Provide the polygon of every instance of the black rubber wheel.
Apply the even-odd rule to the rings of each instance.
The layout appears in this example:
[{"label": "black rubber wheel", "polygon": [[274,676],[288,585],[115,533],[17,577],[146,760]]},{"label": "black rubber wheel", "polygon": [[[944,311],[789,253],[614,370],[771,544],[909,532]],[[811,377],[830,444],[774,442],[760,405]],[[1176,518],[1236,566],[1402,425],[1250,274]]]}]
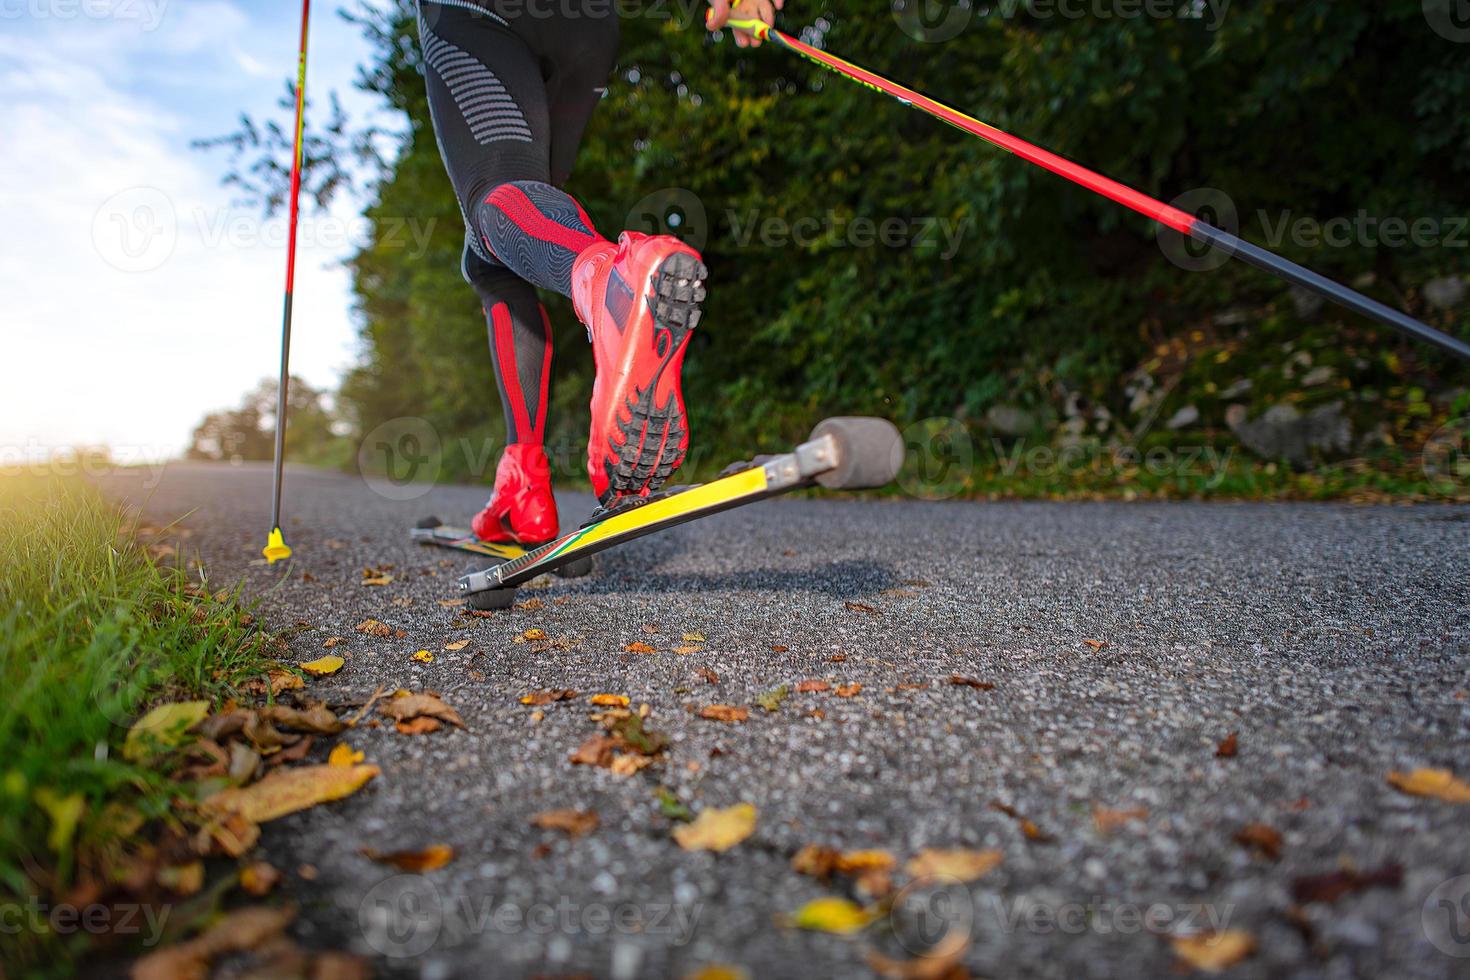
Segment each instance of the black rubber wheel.
[{"label": "black rubber wheel", "polygon": [[575,560],[554,570],[552,574],[565,579],[573,579],[588,576],[593,570],[593,557],[589,555]]},{"label": "black rubber wheel", "polygon": [[515,601],[516,592],[515,588],[496,588],[466,595],[466,604],[469,608],[480,611],[491,611],[509,609]]},{"label": "black rubber wheel", "polygon": [[442,526],[443,523],[438,516],[427,516],[417,521],[415,528],[429,530]]},{"label": "black rubber wheel", "polygon": [[837,459],[835,468],[817,477],[817,482],[830,489],[860,489],[881,487],[895,479],[903,463],[905,453],[903,439],[898,429],[886,419],[867,417],[834,417],[820,422],[811,433],[812,440],[831,435],[837,445]]}]

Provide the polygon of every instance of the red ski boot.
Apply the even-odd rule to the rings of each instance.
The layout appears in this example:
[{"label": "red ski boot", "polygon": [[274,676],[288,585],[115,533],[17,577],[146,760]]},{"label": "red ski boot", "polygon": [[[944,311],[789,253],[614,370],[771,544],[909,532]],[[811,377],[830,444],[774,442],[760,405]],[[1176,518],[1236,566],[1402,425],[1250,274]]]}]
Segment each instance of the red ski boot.
[{"label": "red ski boot", "polygon": [[571,294],[576,313],[589,330],[597,370],[591,403],[591,431],[588,448],[588,471],[596,494],[603,505],[622,495],[645,495],[659,489],[684,460],[689,441],[679,377],[688,340],[699,321],[707,271],[697,252],[673,237],[624,232],[616,245],[602,241],[580,252],[572,269]]},{"label": "red ski boot", "polygon": [[557,538],[559,531],[558,514],[552,493],[550,466],[543,447],[538,444],[510,444],[506,449],[498,465],[493,494],[485,508],[473,518],[471,526],[475,535],[483,541],[499,543],[538,544]]}]

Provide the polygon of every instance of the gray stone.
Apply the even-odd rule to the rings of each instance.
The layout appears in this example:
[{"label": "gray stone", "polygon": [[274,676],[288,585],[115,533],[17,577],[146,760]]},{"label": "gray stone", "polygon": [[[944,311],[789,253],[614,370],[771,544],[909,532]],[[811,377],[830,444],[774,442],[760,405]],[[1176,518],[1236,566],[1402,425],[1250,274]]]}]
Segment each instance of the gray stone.
[{"label": "gray stone", "polygon": [[1180,408],[1166,423],[1166,427],[1170,430],[1179,430],[1196,424],[1200,418],[1200,413],[1198,407],[1191,404]]},{"label": "gray stone", "polygon": [[1459,277],[1440,277],[1424,284],[1423,293],[1425,299],[1435,310],[1447,310],[1457,307],[1464,301],[1467,290],[1466,280]]},{"label": "gray stone", "polygon": [[1324,365],[1315,368],[1302,377],[1301,384],[1305,387],[1311,387],[1321,385],[1331,381],[1335,374],[1334,368]]},{"label": "gray stone", "polygon": [[1300,318],[1307,320],[1315,319],[1325,304],[1325,300],[1316,293],[1299,286],[1292,286],[1289,293],[1293,307]]},{"label": "gray stone", "polygon": [[1025,410],[1015,406],[1003,405],[995,405],[987,411],[985,420],[988,427],[995,433],[1006,436],[1017,437],[1033,432],[1037,425],[1035,417]]},{"label": "gray stone", "polygon": [[1349,452],[1352,445],[1352,422],[1343,415],[1343,402],[1332,402],[1304,414],[1293,405],[1281,404],[1273,406],[1255,420],[1250,419],[1244,406],[1234,405],[1227,410],[1226,421],[1231,430],[1246,448],[1258,456],[1269,459],[1285,459],[1297,466],[1309,465],[1317,454],[1329,456]]}]

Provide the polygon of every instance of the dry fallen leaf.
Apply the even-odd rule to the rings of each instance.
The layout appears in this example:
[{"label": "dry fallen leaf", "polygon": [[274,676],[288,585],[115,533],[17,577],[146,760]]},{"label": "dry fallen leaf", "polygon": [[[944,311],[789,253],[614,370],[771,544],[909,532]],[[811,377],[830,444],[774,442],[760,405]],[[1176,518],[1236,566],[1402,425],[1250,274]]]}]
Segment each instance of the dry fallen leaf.
[{"label": "dry fallen leaf", "polygon": [[726,808],[705,808],[692,822],[674,827],[672,833],[679,846],[686,850],[704,850],[722,852],[748,838],[754,831],[757,819],[757,810],[751,803],[742,803]]},{"label": "dry fallen leaf", "polygon": [[412,655],[414,660],[423,663],[432,663],[435,659],[433,654],[425,648],[417,651]]},{"label": "dry fallen leaf", "polygon": [[1470,802],[1470,786],[1455,777],[1450,770],[1422,768],[1405,773],[1395,771],[1388,774],[1387,782],[1401,792],[1411,795],[1434,798],[1445,802],[1461,804]]},{"label": "dry fallen leaf", "polygon": [[932,877],[956,879],[965,882],[976,880],[1001,863],[1004,855],[1000,850],[939,849],[927,848],[922,850],[906,864],[906,870],[910,876],[920,879]]},{"label": "dry fallen leaf", "polygon": [[574,699],[579,696],[577,691],[570,689],[552,689],[533,692],[519,699],[521,704],[536,706],[542,706],[557,701]]},{"label": "dry fallen leaf", "polygon": [[1084,643],[1094,651],[1100,651],[1108,647],[1109,643],[1106,641],[1094,639],[1085,639]]},{"label": "dry fallen leaf", "polygon": [[442,844],[435,844],[418,851],[379,852],[371,848],[362,848],[359,853],[373,861],[394,866],[406,872],[417,873],[436,870],[445,866],[455,858],[455,852],[452,847]]},{"label": "dry fallen leaf", "polygon": [[324,641],[323,646],[328,649],[331,649],[346,641],[345,638],[340,636],[333,636],[328,638]]},{"label": "dry fallen leaf", "polygon": [[297,767],[283,767],[273,771],[260,781],[245,787],[226,789],[204,800],[202,806],[206,811],[222,815],[234,814],[251,823],[261,823],[323,803],[340,799],[352,794],[381,772],[375,765],[338,766],[323,764]]},{"label": "dry fallen leaf", "polygon": [[314,676],[328,676],[337,672],[344,666],[345,662],[342,657],[334,655],[328,655],[316,660],[300,664],[301,669]]},{"label": "dry fallen leaf", "polygon": [[390,626],[375,619],[368,619],[360,623],[356,626],[357,631],[379,638],[389,638],[393,636],[393,630]]},{"label": "dry fallen leaf", "polygon": [[281,872],[266,861],[257,861],[246,866],[240,873],[240,885],[249,894],[260,897],[269,893],[281,879]]},{"label": "dry fallen leaf", "polygon": [[351,766],[361,763],[364,758],[364,753],[353,749],[350,745],[344,742],[336,745],[329,755],[328,764],[338,766]]},{"label": "dry fallen leaf", "polygon": [[407,721],[415,718],[424,717],[439,719],[461,728],[465,727],[463,721],[455,710],[443,702],[438,696],[428,693],[413,693],[400,689],[379,704],[379,711],[385,715],[398,721]]},{"label": "dry fallen leaf", "polygon": [[878,908],[866,909],[845,898],[828,896],[811,900],[790,916],[790,925],[804,929],[846,935],[860,931],[880,916]]},{"label": "dry fallen leaf", "polygon": [[131,970],[132,980],[191,980],[208,976],[210,962],[220,955],[254,949],[278,941],[294,916],[294,908],[247,907],[230,912],[199,936],[191,940],[151,952],[134,963]]},{"label": "dry fallen leaf", "polygon": [[441,729],[442,725],[437,719],[429,717],[418,717],[394,722],[396,731],[405,735],[417,735],[433,733]]},{"label": "dry fallen leaf", "polygon": [[677,655],[688,655],[701,652],[704,648],[696,644],[674,646],[671,651]]},{"label": "dry fallen leaf", "polygon": [[1111,833],[1126,826],[1129,822],[1146,820],[1149,814],[1147,808],[1141,806],[1123,810],[1116,810],[1094,805],[1093,810],[1093,820],[1098,831],[1102,833]]},{"label": "dry fallen leaf", "polygon": [[720,704],[707,705],[699,711],[700,718],[728,723],[740,723],[746,721],[749,715],[748,708]]},{"label": "dry fallen leaf", "polygon": [[1235,964],[1253,953],[1256,948],[1256,940],[1251,934],[1242,930],[1226,930],[1226,931],[1174,937],[1171,942],[1175,953],[1185,965],[1208,973],[1218,973]]},{"label": "dry fallen leaf", "polygon": [[630,704],[630,700],[627,696],[608,693],[600,693],[592,695],[589,699],[589,703],[595,706],[612,707],[626,707]]},{"label": "dry fallen leaf", "polygon": [[1230,732],[1218,745],[1215,754],[1217,758],[1232,758],[1236,756],[1238,751],[1238,738],[1236,732]]},{"label": "dry fallen leaf", "polygon": [[698,632],[688,632],[681,635],[682,642],[689,643],[700,644],[706,642],[705,636]]},{"label": "dry fallen leaf", "polygon": [[625,645],[623,649],[626,652],[640,654],[652,654],[657,652],[655,648],[647,644],[640,641],[635,641]]},{"label": "dry fallen leaf", "polygon": [[803,693],[824,692],[830,689],[831,685],[827,682],[822,680],[811,679],[802,681],[796,685],[795,690],[798,693]]},{"label": "dry fallen leaf", "polygon": [[442,607],[449,608],[459,607],[465,605],[465,600],[461,598],[456,598],[452,599],[443,599],[437,600],[438,605]]},{"label": "dry fallen leaf", "polygon": [[993,683],[981,681],[975,678],[957,674],[949,676],[947,683],[958,686],[965,686],[974,688],[980,690],[992,690],[997,686]]},{"label": "dry fallen leaf", "polygon": [[701,668],[696,671],[697,675],[704,679],[707,683],[714,684],[719,684],[719,677],[717,673],[708,668]]},{"label": "dry fallen leaf", "polygon": [[1283,839],[1281,833],[1271,826],[1261,823],[1252,823],[1247,825],[1233,835],[1233,839],[1242,846],[1255,851],[1272,860],[1279,858]]},{"label": "dry fallen leaf", "polygon": [[879,610],[872,606],[864,603],[852,601],[848,601],[844,603],[846,609],[851,611],[867,613],[873,615],[880,615]]},{"label": "dry fallen leaf", "polygon": [[991,801],[991,808],[1012,818],[1020,824],[1024,836],[1029,840],[1040,843],[1050,842],[1055,839],[1053,835],[1041,831],[1036,823],[1022,814],[1013,807],[1000,801]]},{"label": "dry fallen leaf", "polygon": [[187,739],[189,730],[203,721],[209,714],[209,701],[191,701],[163,704],[152,709],[136,721],[125,736],[122,751],[123,756],[130,761],[141,761],[180,744]]},{"label": "dry fallen leaf", "polygon": [[1379,868],[1364,872],[1348,869],[1298,878],[1293,881],[1292,894],[1297,904],[1318,903],[1330,904],[1343,896],[1375,887],[1397,888],[1401,885],[1403,877],[1403,867],[1397,864],[1387,864]]},{"label": "dry fallen leaf", "polygon": [[168,865],[160,868],[154,877],[160,886],[179,895],[193,895],[200,891],[204,882],[204,866],[202,861],[194,861],[181,865]]},{"label": "dry fallen leaf", "polygon": [[461,640],[449,643],[444,645],[443,649],[448,652],[456,652],[465,648],[471,641],[467,638]]},{"label": "dry fallen leaf", "polygon": [[572,808],[565,808],[546,811],[536,814],[532,820],[533,825],[545,829],[560,830],[574,838],[595,830],[599,823],[598,815],[593,811],[585,811]]},{"label": "dry fallen leaf", "polygon": [[725,964],[707,964],[690,973],[684,975],[683,980],[750,980],[750,974],[743,968],[737,965]]},{"label": "dry fallen leaf", "polygon": [[850,683],[848,684],[840,684],[833,690],[837,697],[850,698],[861,692],[863,686],[859,683]]},{"label": "dry fallen leaf", "polygon": [[893,980],[962,980],[969,975],[960,964],[971,943],[964,929],[951,929],[946,932],[945,938],[927,952],[911,960],[893,960],[873,950],[866,954],[867,963],[875,973]]}]

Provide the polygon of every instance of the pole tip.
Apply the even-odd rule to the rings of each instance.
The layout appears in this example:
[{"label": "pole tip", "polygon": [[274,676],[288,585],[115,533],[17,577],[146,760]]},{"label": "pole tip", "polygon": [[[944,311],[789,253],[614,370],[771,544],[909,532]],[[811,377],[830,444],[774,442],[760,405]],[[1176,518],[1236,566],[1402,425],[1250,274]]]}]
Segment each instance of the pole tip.
[{"label": "pole tip", "polygon": [[281,529],[277,527],[270,532],[267,544],[262,552],[268,563],[273,564],[277,561],[290,557],[292,553],[291,549],[285,544]]}]

